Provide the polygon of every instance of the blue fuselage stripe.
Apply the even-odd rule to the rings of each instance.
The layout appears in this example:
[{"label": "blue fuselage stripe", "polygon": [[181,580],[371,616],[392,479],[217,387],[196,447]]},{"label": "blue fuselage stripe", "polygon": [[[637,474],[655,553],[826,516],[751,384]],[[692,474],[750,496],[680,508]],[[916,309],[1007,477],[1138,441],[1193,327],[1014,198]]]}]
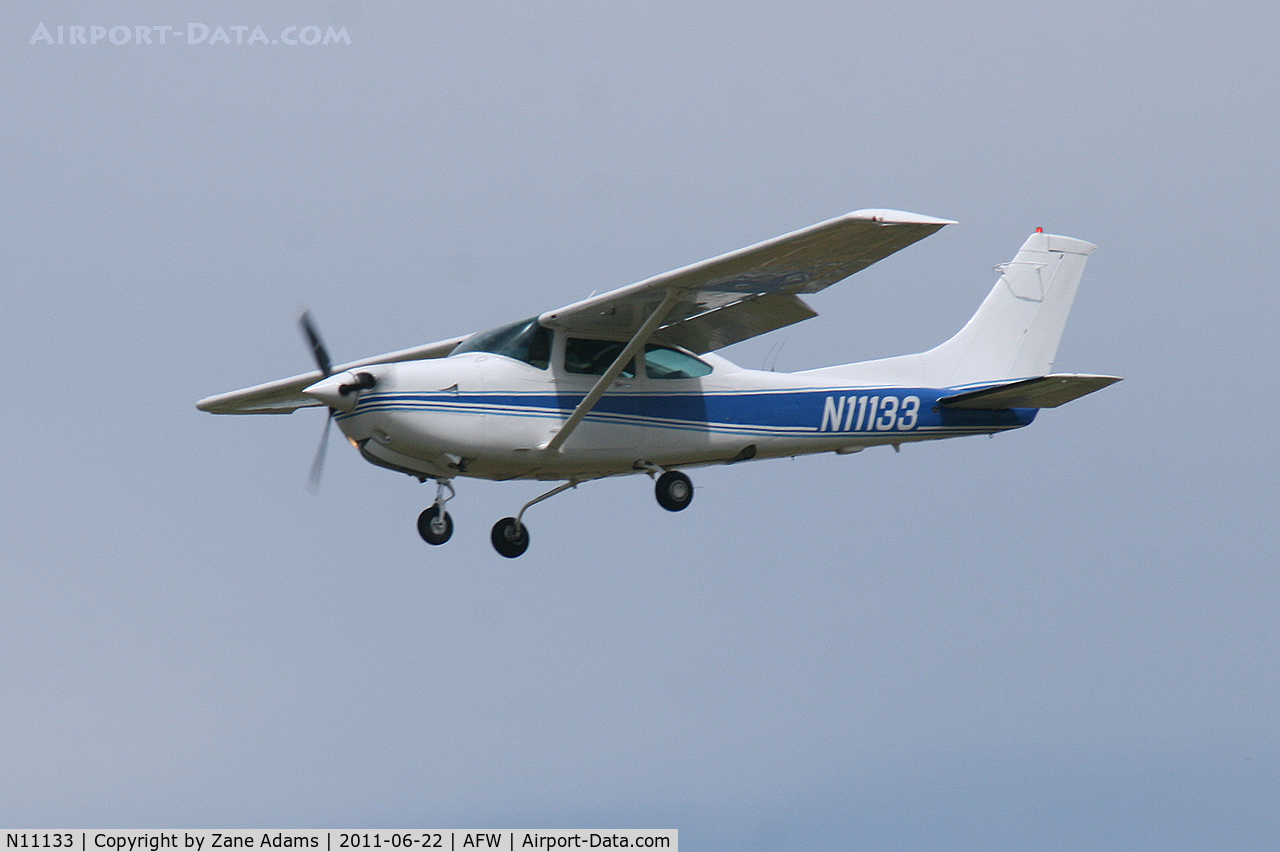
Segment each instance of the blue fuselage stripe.
[{"label": "blue fuselage stripe", "polygon": [[[936,437],[946,433],[962,434],[1004,430],[1029,425],[1036,413],[1034,409],[960,409],[937,405],[938,398],[955,392],[950,389],[868,388],[822,388],[742,392],[609,394],[602,398],[586,419],[592,422],[662,429],[690,430],[747,435],[796,437],[837,433],[876,435],[914,433]],[[338,416],[343,419],[373,412],[431,412],[564,420],[584,398],[584,394],[535,392],[523,393],[388,392],[363,395],[354,411]]]}]

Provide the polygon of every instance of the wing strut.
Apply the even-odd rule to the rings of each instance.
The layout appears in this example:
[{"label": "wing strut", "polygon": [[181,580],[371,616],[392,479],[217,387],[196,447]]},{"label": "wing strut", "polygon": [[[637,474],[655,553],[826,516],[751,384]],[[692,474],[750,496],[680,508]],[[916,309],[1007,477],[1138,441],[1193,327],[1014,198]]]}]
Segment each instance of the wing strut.
[{"label": "wing strut", "polygon": [[540,449],[547,452],[556,452],[603,396],[628,363],[644,345],[679,300],[678,290],[668,290],[663,300],[641,327],[637,330],[628,343],[561,427]]}]

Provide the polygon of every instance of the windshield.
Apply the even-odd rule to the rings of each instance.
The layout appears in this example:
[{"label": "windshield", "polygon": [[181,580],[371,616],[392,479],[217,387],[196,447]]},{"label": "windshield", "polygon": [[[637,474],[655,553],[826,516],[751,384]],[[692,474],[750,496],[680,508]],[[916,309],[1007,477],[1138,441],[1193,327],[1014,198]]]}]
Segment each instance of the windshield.
[{"label": "windshield", "polygon": [[551,349],[551,331],[538,323],[535,317],[526,320],[474,335],[458,345],[450,354],[454,355],[466,352],[483,352],[501,355],[521,361],[539,369],[546,369],[549,364]]}]

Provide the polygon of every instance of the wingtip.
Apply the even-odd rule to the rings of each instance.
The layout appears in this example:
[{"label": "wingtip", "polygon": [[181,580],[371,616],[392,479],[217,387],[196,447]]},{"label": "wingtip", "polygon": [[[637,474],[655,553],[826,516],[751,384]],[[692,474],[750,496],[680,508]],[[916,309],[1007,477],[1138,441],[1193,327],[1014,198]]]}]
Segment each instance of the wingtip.
[{"label": "wingtip", "polygon": [[942,226],[956,224],[955,220],[948,220],[899,210],[871,208],[854,211],[848,214],[848,218],[874,221],[881,224],[905,224]]}]

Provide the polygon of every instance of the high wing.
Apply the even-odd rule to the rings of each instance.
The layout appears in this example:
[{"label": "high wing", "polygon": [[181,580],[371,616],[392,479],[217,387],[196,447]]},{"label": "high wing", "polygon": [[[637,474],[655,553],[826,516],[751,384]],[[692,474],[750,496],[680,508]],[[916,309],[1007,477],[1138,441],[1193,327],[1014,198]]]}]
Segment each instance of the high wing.
[{"label": "high wing", "polygon": [[697,353],[709,352],[817,315],[799,296],[816,292],[855,273],[953,222],[896,210],[861,210],[545,313],[539,317],[542,324],[581,333],[630,338],[665,304],[666,311],[651,334],[651,341],[678,345]]},{"label": "high wing", "polygon": [[539,316],[541,324],[579,333],[627,336],[630,340],[557,432],[539,449],[557,452],[631,360],[650,340],[678,345],[702,354],[817,315],[797,294],[817,292],[953,222],[901,211],[887,210],[862,210],[664,274]]},{"label": "high wing", "polygon": [[[633,355],[648,341],[678,345],[697,353],[708,352],[817,315],[798,295],[816,292],[954,222],[900,211],[868,208],[676,270],[540,315],[541,324],[575,332],[627,338],[631,341],[549,445],[553,449],[561,445]],[[322,403],[301,393],[324,376],[317,370],[300,375],[205,398],[196,404],[200,410],[223,414],[281,414]],[[333,374],[375,364],[446,357],[465,336],[334,366]]]},{"label": "high wing", "polygon": [[[318,369],[308,373],[202,399],[196,404],[200,410],[221,414],[287,414],[301,407],[323,405],[317,400],[300,392],[324,377]],[[385,363],[446,357],[466,336],[464,336],[363,359],[333,367],[332,374],[338,374],[351,369]]]}]

